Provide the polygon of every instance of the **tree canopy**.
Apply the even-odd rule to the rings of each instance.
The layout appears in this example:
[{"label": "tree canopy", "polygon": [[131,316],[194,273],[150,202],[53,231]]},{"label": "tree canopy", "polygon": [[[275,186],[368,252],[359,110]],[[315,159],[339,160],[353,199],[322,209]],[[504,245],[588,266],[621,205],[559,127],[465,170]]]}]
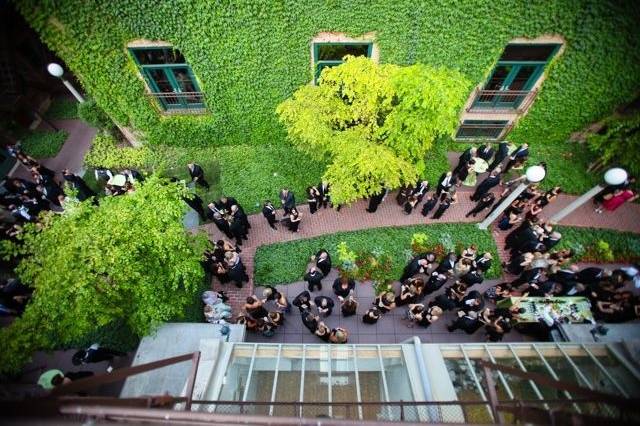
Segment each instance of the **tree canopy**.
[{"label": "tree canopy", "polygon": [[471,83],[458,71],[418,64],[404,67],[389,64],[379,65],[367,58],[346,56],[343,65],[323,69],[318,85],[305,85],[277,107],[276,113],[287,128],[289,140],[298,148],[316,158],[329,158],[330,163],[323,177],[332,185],[332,198],[337,203],[348,203],[362,197],[367,197],[379,192],[382,184],[390,188],[396,188],[414,182],[427,169],[424,158],[436,137],[453,133],[458,115]]},{"label": "tree canopy", "polygon": [[101,199],[99,207],[87,201],[68,206],[63,214],[44,213],[38,225],[27,225],[16,250],[23,257],[16,271],[22,282],[33,287],[33,296],[24,313],[0,333],[5,346],[0,355],[0,370],[17,371],[36,350],[57,348],[71,343],[116,321],[124,321],[139,336],[147,334],[161,322],[181,317],[203,277],[203,271],[199,263],[207,241],[203,235],[188,234],[181,223],[187,207],[181,198],[189,193],[185,186],[156,176],[136,185],[136,191],[126,195]]}]

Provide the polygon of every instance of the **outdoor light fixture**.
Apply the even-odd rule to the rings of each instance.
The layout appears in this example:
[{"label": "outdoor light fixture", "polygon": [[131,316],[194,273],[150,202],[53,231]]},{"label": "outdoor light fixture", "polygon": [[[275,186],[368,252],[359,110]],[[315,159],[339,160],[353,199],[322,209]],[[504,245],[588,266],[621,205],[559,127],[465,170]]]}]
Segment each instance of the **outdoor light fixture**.
[{"label": "outdoor light fixture", "polygon": [[529,184],[533,184],[541,182],[546,177],[546,170],[541,166],[535,165],[529,167],[525,172],[526,181],[521,183],[515,190],[511,192],[507,198],[487,217],[483,221],[478,224],[478,228],[481,229],[486,230],[491,223],[500,216],[509,205],[527,188]]},{"label": "outdoor light fixture", "polygon": [[81,103],[85,102],[85,100],[82,96],[71,84],[71,83],[63,78],[64,70],[61,65],[55,63],[51,63],[46,67],[49,74],[57,78],[60,78],[65,86],[77,100]]},{"label": "outdoor light fixture", "polygon": [[[551,223],[557,223],[583,204],[602,191],[604,187],[598,184],[550,218]],[[607,185],[613,186],[622,184],[627,180],[628,176],[627,172],[623,168],[612,168],[606,171],[604,175],[604,180]]]}]

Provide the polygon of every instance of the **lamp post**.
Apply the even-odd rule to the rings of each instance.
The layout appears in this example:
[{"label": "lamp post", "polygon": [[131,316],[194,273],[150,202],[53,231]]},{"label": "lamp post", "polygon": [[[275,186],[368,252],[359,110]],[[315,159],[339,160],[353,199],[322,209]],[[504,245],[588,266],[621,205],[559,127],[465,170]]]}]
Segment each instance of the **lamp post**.
[{"label": "lamp post", "polygon": [[[549,220],[551,224],[556,224],[579,207],[585,203],[604,189],[604,187],[598,184],[554,215]],[[627,172],[621,168],[613,168],[606,171],[604,175],[604,180],[607,185],[619,185],[625,182],[628,176]]]},{"label": "lamp post", "polygon": [[527,188],[529,184],[537,183],[543,180],[546,174],[545,169],[541,166],[536,165],[528,168],[525,173],[526,180],[519,185],[490,215],[477,225],[479,229],[486,230],[491,223],[502,214],[505,209]]},{"label": "lamp post", "polygon": [[47,67],[47,71],[53,76],[61,79],[62,82],[76,99],[81,103],[85,103],[85,99],[82,96],[71,84],[71,83],[63,78],[64,71],[62,66],[56,63],[50,63]]}]

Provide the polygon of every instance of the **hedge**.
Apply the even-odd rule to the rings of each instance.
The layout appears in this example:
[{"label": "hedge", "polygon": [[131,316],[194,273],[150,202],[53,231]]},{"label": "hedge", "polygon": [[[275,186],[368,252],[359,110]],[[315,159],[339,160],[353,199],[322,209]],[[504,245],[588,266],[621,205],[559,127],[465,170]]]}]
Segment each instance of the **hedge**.
[{"label": "hedge", "polygon": [[600,241],[607,243],[613,256],[611,262],[620,263],[640,262],[640,234],[603,229],[559,226],[555,229],[562,234],[562,238],[557,248],[571,248],[577,253],[574,257],[574,261],[593,262],[600,262],[605,263],[601,256],[595,253],[595,248]]},{"label": "hedge", "polygon": [[480,230],[474,224],[432,224],[401,227],[376,228],[358,231],[330,234],[308,239],[258,246],[255,257],[255,285],[276,284],[286,284],[301,280],[310,256],[323,248],[329,252],[335,265],[337,261],[337,245],[342,241],[346,242],[350,250],[357,251],[380,250],[392,256],[393,262],[391,274],[395,280],[399,278],[406,263],[411,256],[411,241],[414,233],[426,233],[434,244],[441,243],[446,248],[455,248],[476,244],[480,252],[489,251],[494,257],[491,268],[486,275],[487,278],[497,278],[502,274],[496,246],[491,234]]},{"label": "hedge", "polygon": [[26,132],[20,138],[22,149],[29,155],[35,158],[40,159],[55,157],[61,149],[70,134],[63,130],[53,131],[55,132],[36,130],[38,131]]}]

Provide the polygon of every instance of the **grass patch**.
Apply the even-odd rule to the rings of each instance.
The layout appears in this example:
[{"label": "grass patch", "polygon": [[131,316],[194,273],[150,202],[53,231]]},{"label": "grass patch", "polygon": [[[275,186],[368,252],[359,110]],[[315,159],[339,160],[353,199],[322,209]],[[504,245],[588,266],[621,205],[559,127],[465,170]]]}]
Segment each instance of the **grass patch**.
[{"label": "grass patch", "polygon": [[376,228],[358,231],[336,233],[303,240],[265,245],[258,248],[255,257],[255,285],[276,284],[285,284],[301,280],[310,256],[322,248],[328,250],[335,266],[337,259],[337,245],[344,240],[352,251],[368,251],[379,249],[392,256],[393,260],[391,273],[395,279],[399,278],[411,252],[411,240],[414,233],[426,233],[433,243],[439,243],[451,248],[476,244],[481,252],[490,251],[494,258],[491,269],[488,271],[487,278],[497,278],[501,274],[496,245],[490,233],[479,230],[474,224],[435,224],[401,227]]},{"label": "grass patch", "polygon": [[45,118],[51,120],[75,119],[78,118],[78,102],[75,100],[64,98],[55,98],[52,102],[45,114]]},{"label": "grass patch", "polygon": [[68,137],[68,133],[62,129],[55,132],[41,131],[34,131],[26,133],[20,137],[22,148],[27,154],[38,159],[50,158],[56,156],[64,144]]},{"label": "grass patch", "polygon": [[563,236],[557,248],[571,248],[576,252],[575,261],[591,261],[598,260],[602,261],[602,259],[594,259],[594,255],[593,248],[599,241],[603,241],[609,244],[615,262],[623,263],[640,261],[640,235],[628,232],[621,232],[612,230],[589,228],[558,226],[556,228]]}]

